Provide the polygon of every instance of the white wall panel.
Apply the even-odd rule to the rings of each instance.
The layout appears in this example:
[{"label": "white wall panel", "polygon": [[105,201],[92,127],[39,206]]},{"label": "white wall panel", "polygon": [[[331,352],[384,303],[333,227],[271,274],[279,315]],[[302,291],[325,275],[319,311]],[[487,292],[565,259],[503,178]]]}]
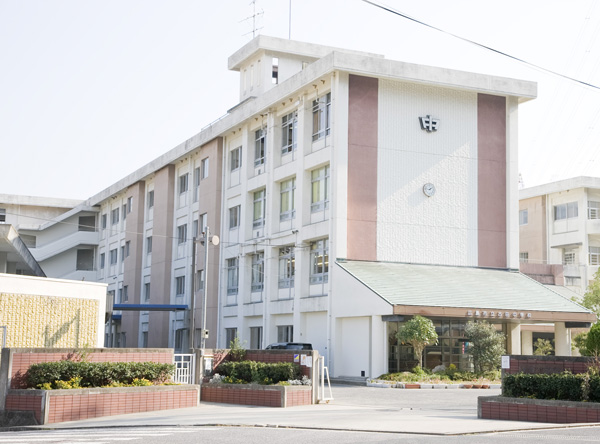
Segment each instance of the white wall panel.
[{"label": "white wall panel", "polygon": [[[477,95],[473,93],[380,80],[379,99],[378,156],[378,211],[377,260],[454,265],[477,265]],[[438,131],[429,133],[421,129],[419,117],[427,115],[439,119]],[[433,197],[426,197],[421,190],[425,183],[433,183],[437,191]]]}]

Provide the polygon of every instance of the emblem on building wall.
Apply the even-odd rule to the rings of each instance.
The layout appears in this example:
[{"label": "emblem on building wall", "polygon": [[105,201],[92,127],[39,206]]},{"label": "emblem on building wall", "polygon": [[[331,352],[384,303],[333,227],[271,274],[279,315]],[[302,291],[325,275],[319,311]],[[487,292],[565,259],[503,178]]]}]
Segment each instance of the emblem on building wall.
[{"label": "emblem on building wall", "polygon": [[437,131],[439,124],[439,119],[431,117],[430,115],[427,115],[423,117],[419,117],[420,125],[421,125],[421,129],[426,131],[429,132],[433,132]]}]

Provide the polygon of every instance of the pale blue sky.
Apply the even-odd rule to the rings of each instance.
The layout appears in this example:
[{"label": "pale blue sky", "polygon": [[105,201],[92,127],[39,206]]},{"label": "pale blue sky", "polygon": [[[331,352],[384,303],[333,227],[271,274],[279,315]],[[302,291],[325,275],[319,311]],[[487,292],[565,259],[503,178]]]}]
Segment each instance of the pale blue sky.
[{"label": "pale blue sky", "polygon": [[[241,21],[252,14],[250,0],[207,1],[197,0],[0,0],[0,122],[0,151],[2,162],[0,193],[86,199],[195,134],[238,102],[238,74],[227,70],[227,57],[251,39],[251,21]],[[292,39],[378,53],[392,59],[538,81],[538,98],[520,109],[519,166],[526,186],[582,175],[600,175],[600,92],[544,73],[375,8],[359,0],[292,0]],[[569,76],[600,85],[600,2],[592,0],[553,1],[549,0],[505,1],[448,0],[411,1],[387,0],[383,3],[435,26]],[[288,0],[258,0],[257,9],[265,13],[257,20],[262,34],[288,38]]]}]

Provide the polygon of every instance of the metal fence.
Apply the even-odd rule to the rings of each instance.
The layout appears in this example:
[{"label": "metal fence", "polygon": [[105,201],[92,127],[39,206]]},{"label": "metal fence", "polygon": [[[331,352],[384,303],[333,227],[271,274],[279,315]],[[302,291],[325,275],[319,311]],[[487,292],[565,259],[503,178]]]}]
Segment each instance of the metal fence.
[{"label": "metal fence", "polygon": [[175,371],[173,377],[173,382],[181,384],[195,384],[195,354],[175,354],[174,357]]}]

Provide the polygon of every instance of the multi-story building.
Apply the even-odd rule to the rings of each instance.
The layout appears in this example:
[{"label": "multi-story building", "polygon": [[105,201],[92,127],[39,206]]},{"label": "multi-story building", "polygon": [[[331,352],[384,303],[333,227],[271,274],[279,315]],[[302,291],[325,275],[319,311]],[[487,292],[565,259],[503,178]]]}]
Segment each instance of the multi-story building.
[{"label": "multi-story building", "polygon": [[[558,354],[570,354],[569,329],[588,324],[595,316],[566,298],[519,273],[517,163],[518,105],[536,96],[535,83],[385,60],[383,56],[267,37],[259,35],[229,58],[229,68],[240,73],[240,103],[197,135],[73,209],[72,216],[97,211],[96,279],[106,283],[115,305],[106,344],[124,346],[167,346],[182,350],[199,343],[204,295],[207,299],[208,347],[227,347],[236,336],[249,348],[262,348],[273,342],[310,342],[325,357],[333,375],[373,376],[413,364],[410,347],[396,343],[395,333],[405,320],[417,313],[433,319],[441,341],[426,350],[425,364],[431,367],[442,363],[468,366],[463,328],[468,320],[486,319],[506,333],[509,353],[531,353],[532,331],[540,323],[554,323]],[[208,242],[208,264],[204,260],[205,247],[194,248],[193,238],[200,236],[207,226],[222,242]]]},{"label": "multi-story building", "polygon": [[520,259],[522,263],[535,264],[563,264],[564,285],[581,296],[585,293],[587,287],[597,271],[600,264],[600,178],[590,177],[577,177],[520,190],[519,200]]}]

